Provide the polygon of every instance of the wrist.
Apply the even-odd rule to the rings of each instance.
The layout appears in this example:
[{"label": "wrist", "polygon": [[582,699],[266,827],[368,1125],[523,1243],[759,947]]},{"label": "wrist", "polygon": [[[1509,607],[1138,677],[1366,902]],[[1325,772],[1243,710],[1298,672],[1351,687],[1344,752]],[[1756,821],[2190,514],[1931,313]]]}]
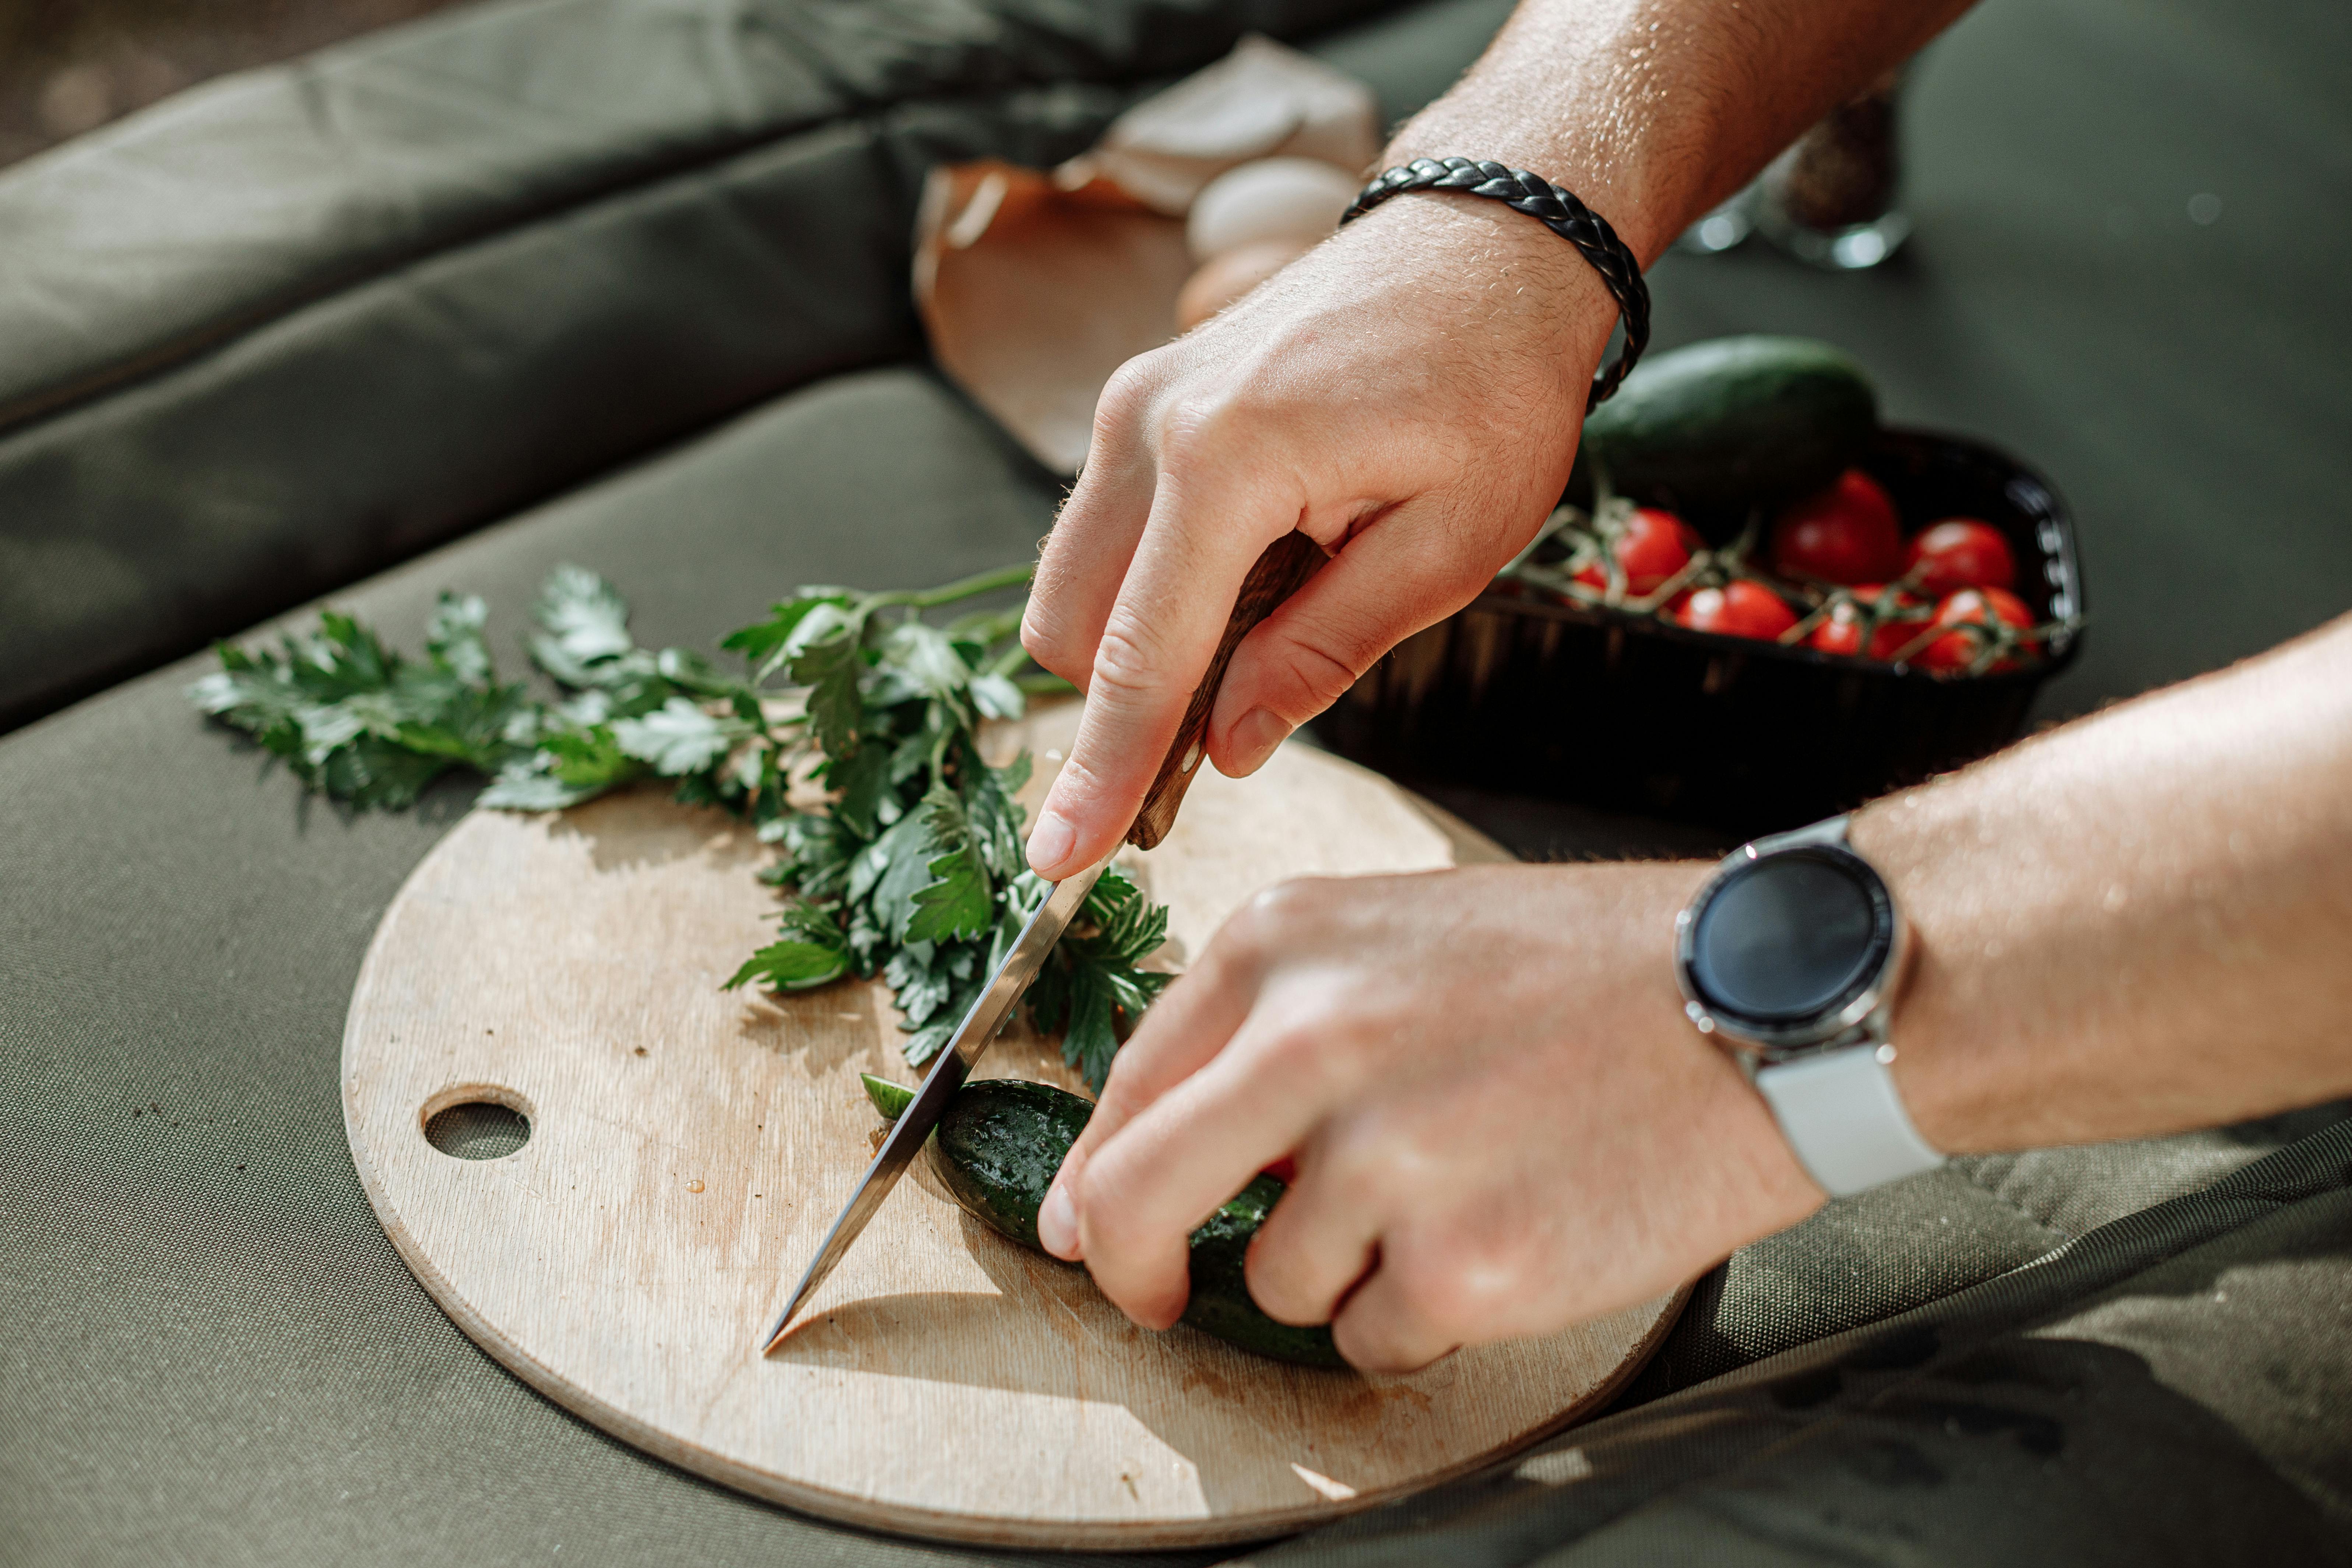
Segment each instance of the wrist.
[{"label": "wrist", "polygon": [[1896,1002],[1888,1037],[1897,1049],[1892,1071],[1903,1102],[1922,1136],[1948,1153],[1977,1152],[2018,1146],[2014,1050],[2025,1041],[2021,1020],[2006,1018],[1998,973],[2011,957],[2001,940],[1972,932],[1972,912],[1951,899],[1952,880],[1939,867],[1939,844],[1949,841],[1945,831],[1920,832],[1906,809],[1927,793],[1916,790],[1856,814],[1851,829],[1857,847],[1873,860],[1902,902],[1909,918],[1912,951],[1909,976]]},{"label": "wrist", "polygon": [[1383,153],[1379,167],[1385,170],[1424,158],[1463,157],[1489,160],[1532,172],[1569,190],[1611,225],[1644,270],[1661,256],[1685,226],[1671,224],[1658,216],[1658,204],[1643,196],[1638,184],[1622,170],[1611,170],[1609,161],[1580,153],[1552,136],[1486,132],[1465,128],[1457,132],[1416,121],[1402,130]]},{"label": "wrist", "polygon": [[1578,418],[1582,416],[1582,387],[1597,366],[1619,321],[1619,307],[1599,275],[1576,247],[1533,217],[1479,196],[1439,191],[1409,191],[1381,204],[1347,225],[1329,245],[1360,247],[1370,270],[1391,279],[1407,279],[1472,306],[1472,320],[1480,330],[1510,334],[1513,342],[1550,357],[1560,367],[1564,384],[1577,389]]},{"label": "wrist", "polygon": [[[1913,957],[1890,1037],[1899,1054],[1892,1068],[1902,1097],[1922,1135],[1948,1153],[1981,1152],[2047,1143],[2090,1141],[2132,1129],[2100,1129],[2082,1122],[2079,1107],[2099,1100],[2096,1084],[2075,1081],[2049,1026],[2061,1021],[2025,999],[2042,991],[2036,980],[2063,942],[2063,931],[2040,922],[2050,911],[2002,874],[1986,848],[1985,827],[1931,784],[1882,801],[1854,816],[1853,830],[1858,847],[1874,860],[1904,903],[1911,922]],[[2088,1033],[2087,1021],[2078,1016],[2061,1027]]]}]

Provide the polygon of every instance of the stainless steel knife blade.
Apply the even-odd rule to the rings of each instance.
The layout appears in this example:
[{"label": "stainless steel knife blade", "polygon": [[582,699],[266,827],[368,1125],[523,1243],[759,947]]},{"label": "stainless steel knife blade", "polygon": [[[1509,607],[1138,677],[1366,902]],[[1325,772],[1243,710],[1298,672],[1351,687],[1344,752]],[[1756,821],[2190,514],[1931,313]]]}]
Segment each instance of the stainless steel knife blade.
[{"label": "stainless steel knife blade", "polygon": [[[761,1345],[762,1355],[773,1349],[802,1305],[836,1266],[940,1120],[951,1098],[1013,1010],[1108,860],[1059,882],[1027,923],[892,1131]],[[1308,535],[1295,531],[1267,547],[1241,583],[1223,633],[1124,839],[1147,851],[1163,841],[1203,757],[1211,710],[1228,665],[1242,639],[1312,576],[1328,557]]]},{"label": "stainless steel knife blade", "polygon": [[936,1127],[954,1095],[1008,1017],[1108,864],[1108,860],[1055,884],[1045,901],[1033,914],[925,1079],[915,1098],[898,1121],[762,1343],[763,1355],[782,1339],[798,1310],[839,1263]]}]

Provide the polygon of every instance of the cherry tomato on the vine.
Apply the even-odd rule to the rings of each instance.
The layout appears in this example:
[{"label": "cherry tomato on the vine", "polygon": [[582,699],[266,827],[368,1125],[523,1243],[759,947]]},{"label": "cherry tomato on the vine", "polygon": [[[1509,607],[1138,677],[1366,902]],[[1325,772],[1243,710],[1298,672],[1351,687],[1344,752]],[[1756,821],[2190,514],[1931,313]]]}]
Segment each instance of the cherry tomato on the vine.
[{"label": "cherry tomato on the vine", "polygon": [[[1612,542],[1611,550],[1625,578],[1625,593],[1637,597],[1651,594],[1687,564],[1694,554],[1705,547],[1701,536],[1674,514],[1657,508],[1636,509],[1622,532]],[[1575,574],[1575,581],[1597,591],[1606,591],[1606,569],[1598,562],[1589,562]]]},{"label": "cherry tomato on the vine", "polygon": [[[1863,628],[1870,609],[1885,600],[1885,609],[1890,612],[1915,606],[1919,602],[1909,595],[1877,584],[1853,585],[1851,598],[1842,598],[1833,605],[1828,616],[1814,626],[1806,638],[1806,646],[1822,651],[1852,657],[1862,654]],[[1916,621],[1884,619],[1871,636],[1868,657],[1885,661],[1926,628]]]},{"label": "cherry tomato on the vine", "polygon": [[2006,537],[1990,524],[1971,518],[1950,518],[1933,524],[1920,532],[1909,544],[1906,567],[1923,594],[1935,598],[1969,587],[2011,589],[2015,582],[2015,559]]},{"label": "cherry tomato on the vine", "polygon": [[1883,488],[1861,469],[1847,469],[1830,488],[1790,505],[1776,521],[1770,538],[1770,563],[1780,574],[1848,584],[1882,582],[1897,574],[1902,566],[1903,544],[1895,509]]},{"label": "cherry tomato on the vine", "polygon": [[[2032,612],[2015,595],[1997,586],[1966,588],[1950,594],[1938,602],[1932,624],[1944,626],[1990,626],[2000,623],[2022,630],[2034,625]],[[1964,669],[1974,664],[1983,647],[1978,634],[1955,631],[1934,640],[1912,658],[1914,662],[1927,669],[1948,671]],[[2006,658],[1994,664],[1994,669],[2014,668],[2017,661]]]},{"label": "cherry tomato on the vine", "polygon": [[1700,588],[1678,599],[1672,614],[1678,624],[1693,629],[1766,640],[1773,639],[1796,624],[1799,617],[1778,595],[1759,583],[1743,579],[1717,587]]}]

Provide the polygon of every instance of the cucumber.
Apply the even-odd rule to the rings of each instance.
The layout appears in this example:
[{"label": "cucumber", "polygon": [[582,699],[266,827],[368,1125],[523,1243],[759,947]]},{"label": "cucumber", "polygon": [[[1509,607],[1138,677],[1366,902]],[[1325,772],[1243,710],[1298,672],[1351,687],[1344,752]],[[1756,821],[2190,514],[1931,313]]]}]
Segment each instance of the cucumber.
[{"label": "cucumber", "polygon": [[1768,506],[1822,489],[1856,460],[1876,430],[1875,390],[1858,363],[1830,344],[1797,337],[1740,336],[1701,342],[1644,362],[1629,376],[1615,396],[1586,417],[1572,491],[1591,489],[1587,457],[1601,465],[1615,493],[1675,510],[1700,526],[1710,521],[1736,527],[1752,506]]},{"label": "cucumber", "polygon": [[934,1163],[945,1184],[964,1208],[1010,1239],[1040,1251],[1035,1216],[1055,1173],[1092,1113],[1092,1102],[1051,1086],[1021,1080],[990,1080],[964,1085],[951,1102],[937,1131]]},{"label": "cucumber", "polygon": [[878,1114],[886,1121],[894,1122],[915,1100],[915,1090],[861,1071],[860,1079],[870,1102]]},{"label": "cucumber", "polygon": [[1281,1324],[1265,1315],[1250,1296],[1244,1272],[1248,1244],[1286,1187],[1277,1177],[1261,1173],[1192,1233],[1190,1242],[1191,1291],[1182,1321],[1219,1339],[1272,1358],[1301,1365],[1339,1368],[1347,1365],[1337,1351],[1328,1324],[1303,1327]]},{"label": "cucumber", "polygon": [[[1051,1086],[1019,1080],[987,1080],[964,1085],[940,1124],[931,1148],[936,1170],[961,1206],[1008,1239],[1039,1251],[1035,1218],[1055,1174],[1092,1112],[1092,1102]],[[1274,1177],[1262,1174],[1210,1216],[1191,1237],[1191,1295],[1182,1321],[1240,1348],[1294,1364],[1344,1369],[1327,1326],[1297,1327],[1277,1323],[1261,1312],[1248,1293],[1244,1269],[1248,1244],[1286,1188]],[[866,1089],[877,1111],[893,1121],[913,1099],[911,1091],[867,1075]]]}]

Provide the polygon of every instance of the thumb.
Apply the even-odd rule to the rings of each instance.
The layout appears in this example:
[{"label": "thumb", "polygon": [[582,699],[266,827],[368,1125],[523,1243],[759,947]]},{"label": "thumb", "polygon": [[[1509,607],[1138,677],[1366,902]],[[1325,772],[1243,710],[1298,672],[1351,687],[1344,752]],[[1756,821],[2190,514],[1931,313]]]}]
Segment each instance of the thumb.
[{"label": "thumb", "polygon": [[1497,531],[1491,541],[1448,526],[1437,500],[1424,499],[1400,505],[1349,539],[1337,556],[1299,592],[1244,638],[1234,656],[1212,713],[1208,755],[1223,773],[1238,778],[1255,771],[1296,728],[1330,706],[1373,662],[1404,638],[1469,604],[1509,559],[1514,545]]}]

